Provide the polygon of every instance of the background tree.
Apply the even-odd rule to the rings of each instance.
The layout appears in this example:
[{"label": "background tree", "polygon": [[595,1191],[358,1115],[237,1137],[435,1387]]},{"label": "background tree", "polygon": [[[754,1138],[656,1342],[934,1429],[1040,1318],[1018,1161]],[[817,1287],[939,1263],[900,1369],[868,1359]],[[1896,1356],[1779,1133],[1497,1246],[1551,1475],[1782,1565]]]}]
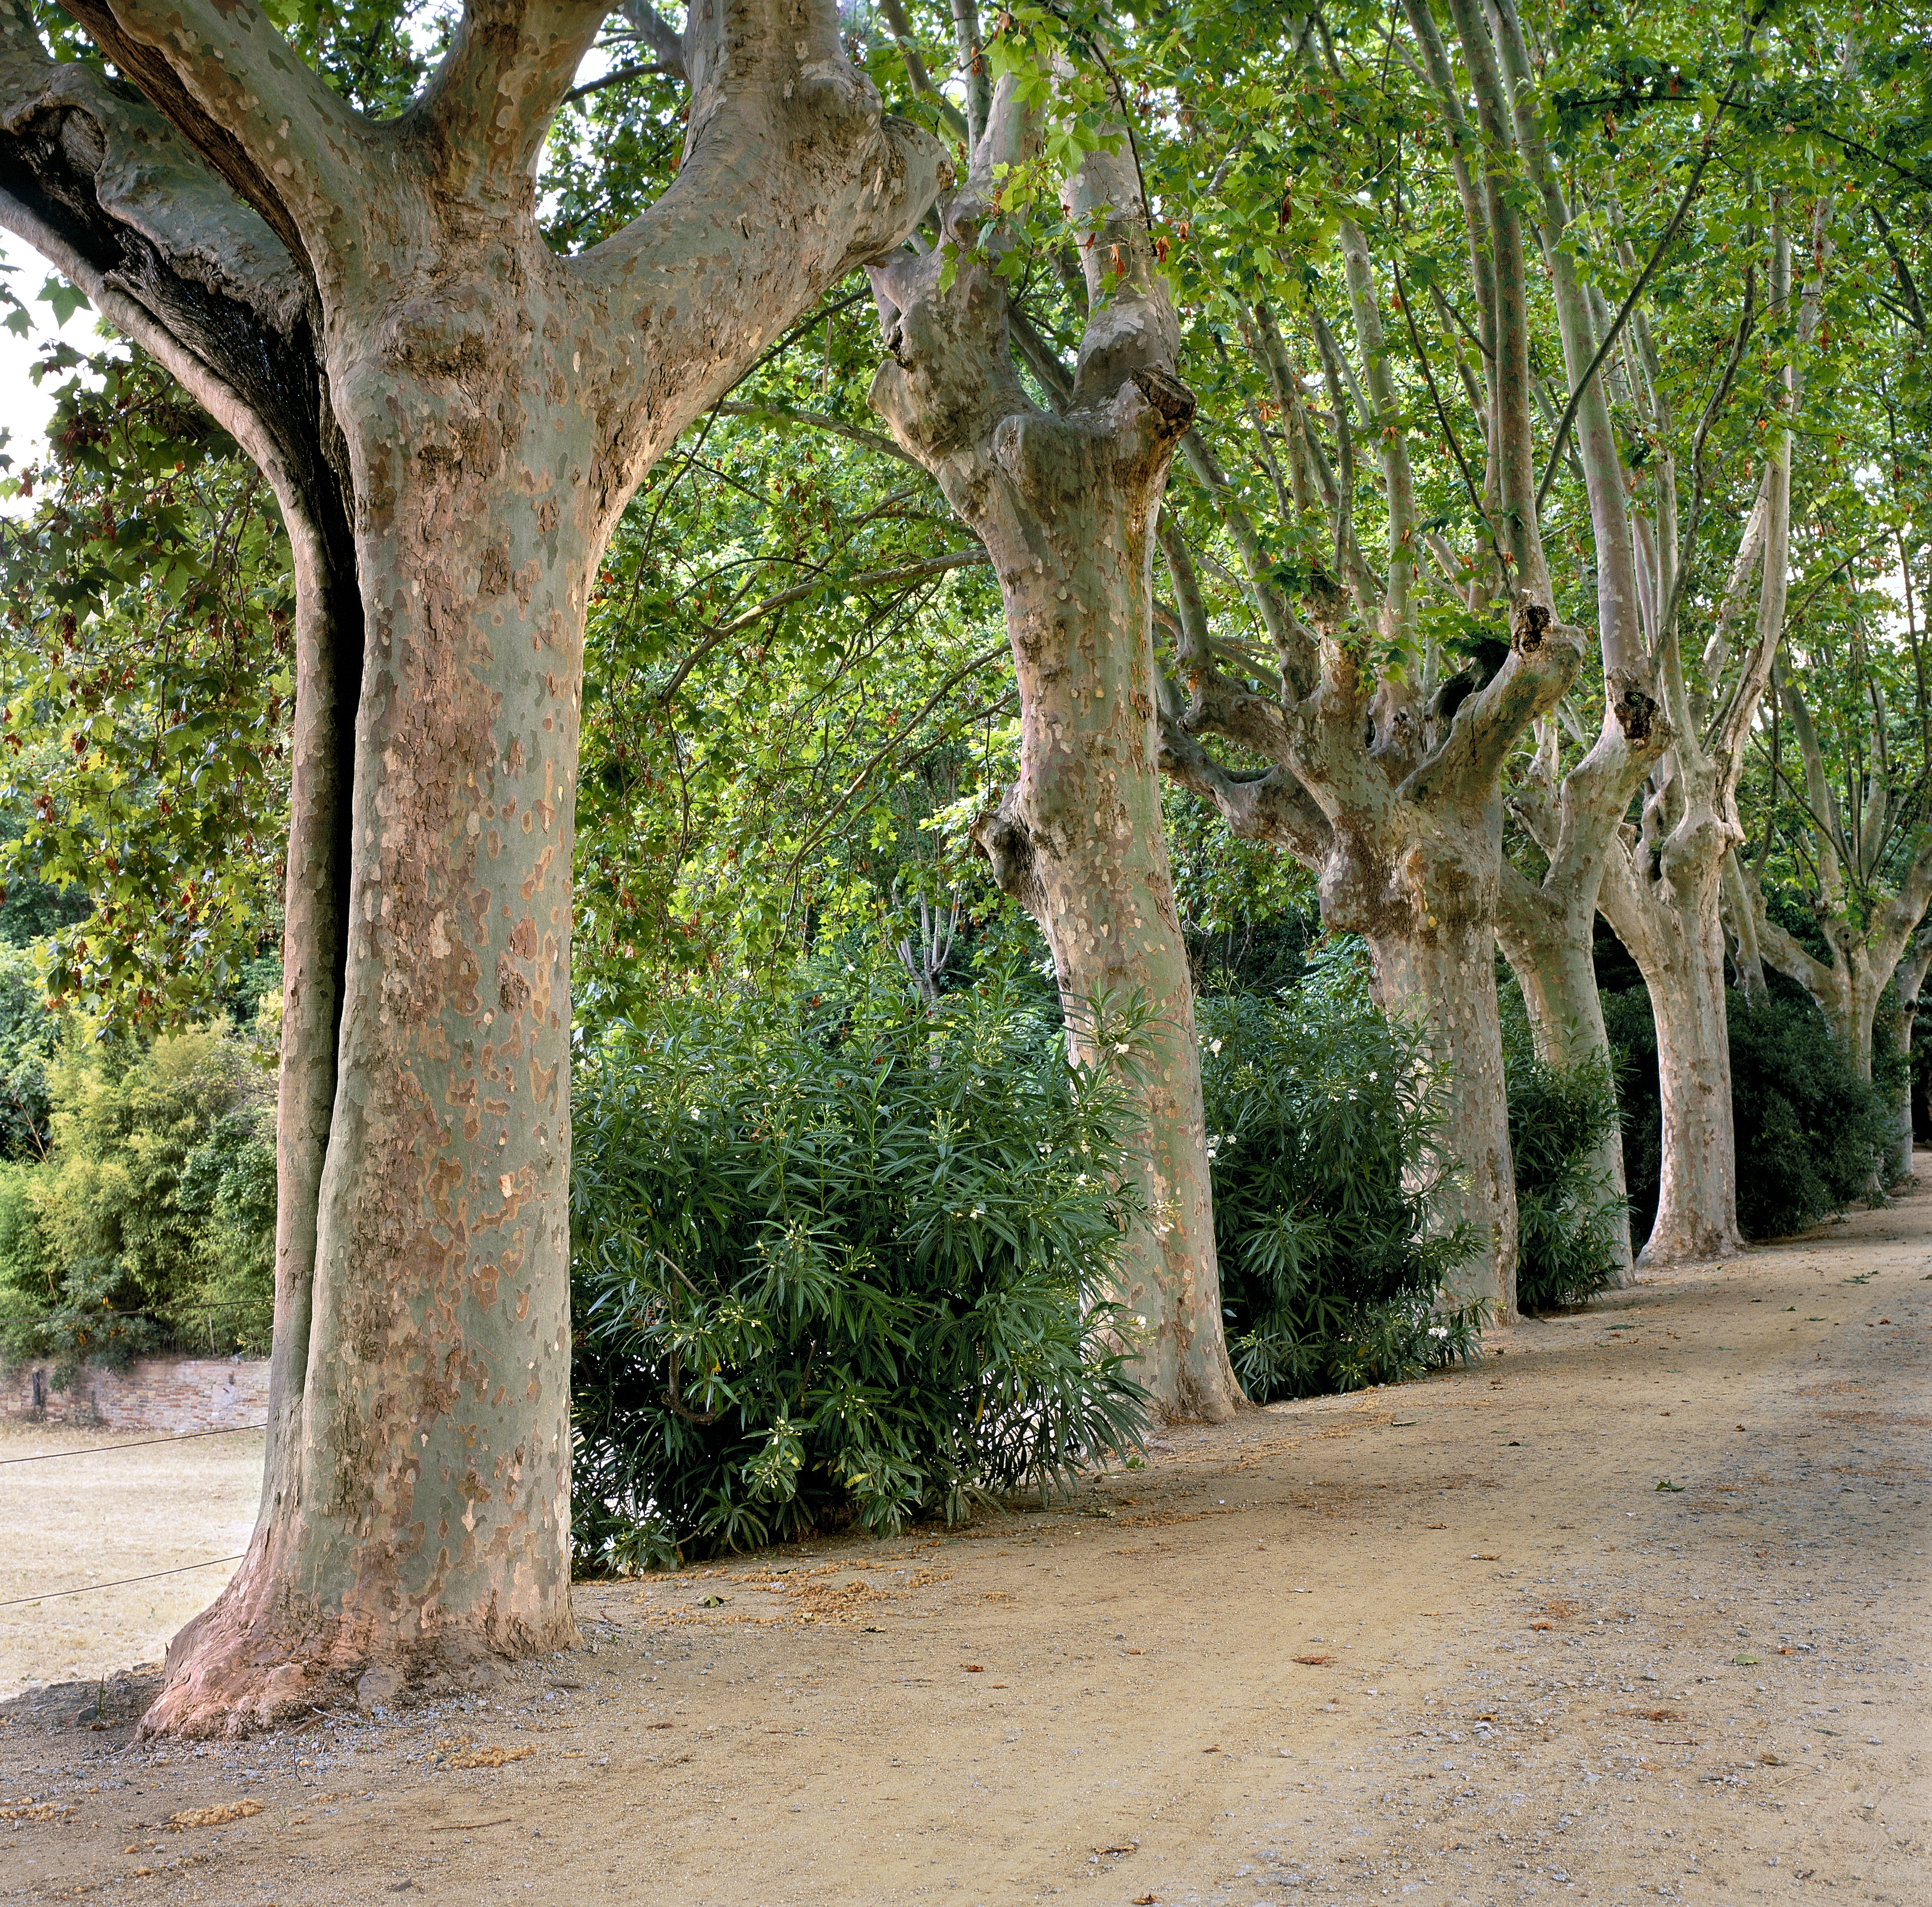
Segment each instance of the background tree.
[{"label": "background tree", "polygon": [[[1557,618],[1534,503],[1528,295],[1520,221],[1508,178],[1508,125],[1491,110],[1483,157],[1468,165],[1460,91],[1390,101],[1378,62],[1304,18],[1273,52],[1274,62],[1217,105],[1216,134],[1232,155],[1199,208],[1219,244],[1198,265],[1198,291],[1247,347],[1208,387],[1230,414],[1214,442],[1204,426],[1186,444],[1198,529],[1179,513],[1167,550],[1180,616],[1174,664],[1187,691],[1166,734],[1171,772],[1218,805],[1237,831],[1270,838],[1319,870],[1324,921],[1368,938],[1384,1003],[1423,1013],[1450,1091],[1442,1141],[1465,1173],[1457,1216],[1483,1241],[1454,1288],[1512,1314],[1516,1226],[1492,952],[1503,830],[1502,771],[1512,750],[1569,687],[1583,660],[1580,637]],[[1399,241],[1418,194],[1396,191],[1389,157],[1417,119],[1445,149],[1440,184],[1454,188],[1486,371],[1466,385],[1489,466],[1478,490],[1419,343]],[[1238,591],[1229,604],[1273,650],[1269,663],[1216,639],[1187,546],[1214,535],[1216,517],[1235,563],[1214,567]],[[1465,523],[1474,549],[1442,553],[1448,571],[1426,618],[1420,559],[1432,529]],[[1311,251],[1334,248],[1333,277],[1294,270],[1294,238],[1306,230]],[[1447,57],[1425,10],[1411,65]],[[1210,757],[1198,738],[1215,734],[1272,766]],[[1324,311],[1330,298],[1344,310],[1352,359]],[[1274,308],[1277,298],[1294,314],[1304,359]],[[1278,194],[1278,153],[1294,169],[1287,196]],[[1399,388],[1394,364],[1408,354],[1415,382]],[[1358,444],[1374,445],[1379,497]],[[1476,21],[1478,56],[1494,66],[1486,30]],[[1393,337],[1384,324],[1390,306],[1408,316]],[[1430,256],[1421,283],[1447,271]],[[1494,84],[1477,96],[1499,106]]]},{"label": "background tree", "polygon": [[1120,1294],[1129,1329],[1142,1330],[1132,1369],[1166,1416],[1222,1420],[1242,1402],[1224,1344],[1191,982],[1162,831],[1151,622],[1152,526],[1174,446],[1193,416],[1193,397],[1173,374],[1179,334],[1121,130],[1106,105],[1060,199],[1069,238],[1080,256],[1088,308],[1072,375],[1042,355],[1049,404],[1030,397],[1016,369],[995,220],[1040,154],[1045,100],[1036,75],[1009,70],[999,81],[964,190],[944,200],[939,246],[872,269],[891,361],[881,367],[872,397],[902,448],[928,468],[991,556],[1001,589],[1022,703],[1017,778],[971,831],[999,886],[1037,922],[1050,945],[1070,1041],[1088,1065],[1102,1057],[1108,1015],[1138,1007],[1151,1012],[1152,1050],[1136,1064],[1147,1224],[1123,1255]]}]

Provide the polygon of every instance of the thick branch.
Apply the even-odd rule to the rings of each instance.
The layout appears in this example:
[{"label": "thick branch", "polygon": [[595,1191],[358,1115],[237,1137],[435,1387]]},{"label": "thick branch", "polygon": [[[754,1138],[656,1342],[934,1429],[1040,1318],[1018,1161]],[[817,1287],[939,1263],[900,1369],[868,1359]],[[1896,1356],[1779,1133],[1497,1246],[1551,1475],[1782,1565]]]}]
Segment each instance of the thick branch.
[{"label": "thick branch", "polygon": [[1729,628],[1743,608],[1754,569],[1762,553],[1768,520],[1770,478],[1768,469],[1761,481],[1716,610],[1712,631],[1701,658],[1707,683],[1714,690],[1730,660]]},{"label": "thick branch", "polygon": [[[448,52],[407,119],[412,130],[427,138],[444,188],[461,197],[499,203],[519,202],[530,192],[533,166],[544,137],[607,14],[604,0],[466,0]],[[693,24],[701,22],[703,9],[692,7]]]},{"label": "thick branch", "polygon": [[1553,622],[1543,606],[1526,597],[1519,601],[1510,656],[1488,685],[1458,708],[1447,736],[1432,755],[1411,775],[1399,791],[1401,799],[1417,802],[1479,793],[1492,785],[1510,751],[1538,718],[1548,712],[1568,690],[1583,664],[1585,649],[1580,631]]},{"label": "thick branch", "polygon": [[1222,768],[1172,715],[1163,709],[1160,724],[1162,769],[1177,785],[1216,807],[1237,837],[1276,846],[1310,868],[1318,866],[1329,850],[1330,825],[1310,794],[1290,770],[1277,765],[1258,775],[1240,775]]},{"label": "thick branch", "polygon": [[1088,154],[1063,194],[1063,210],[1081,232],[1081,260],[1088,290],[1088,312],[1077,360],[1074,394],[1076,404],[1109,400],[1125,379],[1136,371],[1152,369],[1172,374],[1178,355],[1179,327],[1164,281],[1159,277],[1133,166],[1124,148],[1114,154],[1099,149]]},{"label": "thick branch", "polygon": [[1372,409],[1372,418],[1383,468],[1389,559],[1381,613],[1381,631],[1385,640],[1409,644],[1414,630],[1413,592],[1416,516],[1413,482],[1400,403],[1389,371],[1372,268],[1366,241],[1353,221],[1344,219],[1340,229],[1352,315]]},{"label": "thick branch", "polygon": [[1544,205],[1543,244],[1552,280],[1565,366],[1573,391],[1556,431],[1550,466],[1536,495],[1540,512],[1573,417],[1579,419],[1579,439],[1595,548],[1600,642],[1606,669],[1626,676],[1642,667],[1644,650],[1625,475],[1599,370],[1607,346],[1596,346],[1588,298],[1579,279],[1568,235],[1570,213],[1543,135],[1540,110],[1513,0],[1486,0],[1494,34],[1510,91],[1517,145]]},{"label": "thick branch", "polygon": [[224,5],[222,0],[71,0],[67,8],[117,67],[127,74],[233,190],[261,213],[293,258],[318,270],[350,227],[362,238],[358,216],[375,175],[372,130],[290,46],[266,14],[250,5]]},{"label": "thick branch", "polygon": [[620,11],[639,37],[650,49],[660,69],[681,79],[688,77],[683,55],[683,35],[645,0],[624,0]]}]

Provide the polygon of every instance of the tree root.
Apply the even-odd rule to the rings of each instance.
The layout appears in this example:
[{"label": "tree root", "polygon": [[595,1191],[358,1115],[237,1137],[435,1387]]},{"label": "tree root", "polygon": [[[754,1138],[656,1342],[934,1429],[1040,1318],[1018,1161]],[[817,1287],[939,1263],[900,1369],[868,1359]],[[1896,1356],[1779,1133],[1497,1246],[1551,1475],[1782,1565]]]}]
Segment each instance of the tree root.
[{"label": "tree root", "polygon": [[179,1633],[169,1648],[161,1689],[140,1721],[136,1740],[235,1738],[289,1725],[314,1714],[352,1707],[370,1713],[490,1686],[505,1663],[575,1646],[575,1624],[567,1612],[541,1632],[524,1621],[504,1624],[488,1612],[482,1621],[397,1642],[393,1622],[297,1609],[286,1594],[262,1595],[254,1554],[220,1598]]}]

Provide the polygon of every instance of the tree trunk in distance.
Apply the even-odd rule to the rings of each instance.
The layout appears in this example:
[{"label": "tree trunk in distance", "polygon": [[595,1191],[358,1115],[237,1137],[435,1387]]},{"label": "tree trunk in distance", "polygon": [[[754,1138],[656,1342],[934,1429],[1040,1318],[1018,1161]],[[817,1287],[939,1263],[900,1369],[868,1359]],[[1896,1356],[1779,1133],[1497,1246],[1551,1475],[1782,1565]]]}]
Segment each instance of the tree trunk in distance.
[{"label": "tree trunk in distance", "polygon": [[1449,1302],[1459,1306],[1479,1300],[1488,1306],[1492,1323],[1508,1326],[1516,1316],[1517,1216],[1493,958],[1495,931],[1491,924],[1472,920],[1408,935],[1370,931],[1367,937],[1375,970],[1378,1004],[1394,1017],[1414,1015],[1426,1030],[1431,1068],[1447,1081],[1441,1145],[1460,1171],[1444,1201],[1442,1217],[1445,1226],[1468,1222],[1478,1245],[1475,1257],[1451,1273],[1446,1283]]},{"label": "tree trunk in distance", "polygon": [[1736,1174],[1722,928],[1718,908],[1721,848],[1700,855],[1687,854],[1680,884],[1660,875],[1646,900],[1635,891],[1636,878],[1627,857],[1611,856],[1600,893],[1600,909],[1642,970],[1649,995],[1658,1039],[1663,1130],[1660,1198],[1656,1220],[1638,1261],[1640,1266],[1731,1257],[1743,1249],[1736,1219]]},{"label": "tree trunk in distance", "polygon": [[1932,931],[1921,925],[1894,970],[1898,1003],[1894,1012],[1892,1030],[1895,1048],[1906,1063],[1906,1075],[1900,1090],[1898,1179],[1916,1181],[1912,1084],[1910,1065],[1918,995],[1928,968],[1932,968]]},{"label": "tree trunk in distance", "polygon": [[[1570,1069],[1589,1058],[1611,1057],[1593,960],[1594,901],[1580,921],[1574,908],[1546,904],[1545,896],[1505,865],[1498,900],[1496,938],[1522,991],[1538,1057],[1547,1064]],[[1636,1283],[1621,1131],[1613,1129],[1593,1153],[1591,1166],[1616,1201],[1611,1223],[1618,1288],[1627,1288]]]}]

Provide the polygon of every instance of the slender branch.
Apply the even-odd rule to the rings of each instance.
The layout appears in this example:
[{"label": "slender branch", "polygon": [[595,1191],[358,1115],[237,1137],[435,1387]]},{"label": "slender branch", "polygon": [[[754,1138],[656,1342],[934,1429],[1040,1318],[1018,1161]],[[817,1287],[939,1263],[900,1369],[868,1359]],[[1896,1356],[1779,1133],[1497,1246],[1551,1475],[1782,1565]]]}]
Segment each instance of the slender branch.
[{"label": "slender branch", "polygon": [[681,79],[687,78],[683,56],[682,34],[650,5],[649,0],[623,0],[620,10],[638,37],[651,48],[664,70]]},{"label": "slender branch", "polygon": [[1706,490],[1705,457],[1708,434],[1733,384],[1756,319],[1756,274],[1754,264],[1747,268],[1742,310],[1722,372],[1706,403],[1694,435],[1692,455],[1692,496],[1682,542],[1684,556],[1678,563],[1670,598],[1658,623],[1658,646],[1661,653],[1675,643],[1677,620],[1688,583]]},{"label": "slender branch", "polygon": [[889,456],[925,473],[922,466],[885,434],[871,431],[826,414],[796,409],[774,402],[723,402],[713,407],[715,414],[728,416],[777,419],[826,431],[882,455]]},{"label": "slender branch", "polygon": [[1928,331],[1927,315],[1916,283],[1890,228],[1875,202],[1868,208],[1891,262],[1902,294],[1909,308],[1908,319],[1922,334]]},{"label": "slender branch", "polygon": [[1496,558],[1499,569],[1504,566],[1504,557],[1444,406],[1413,316],[1411,301],[1399,263],[1391,261],[1397,298],[1421,370],[1445,439],[1462,479],[1471,505]]},{"label": "slender branch", "polygon": [[1547,466],[1536,493],[1535,504],[1539,516],[1562,460],[1564,448],[1576,411],[1599,368],[1610,352],[1638,300],[1664,260],[1697,193],[1704,174],[1714,156],[1716,121],[1738,83],[1734,79],[1706,131],[1700,156],[1676,210],[1640,277],[1630,289],[1582,376],[1578,379],[1559,422]]},{"label": "slender branch", "polygon": [[902,0],[880,0],[880,11],[900,52],[914,90],[931,100],[939,117],[956,136],[970,144],[972,134],[968,121],[935,85],[918,49]]},{"label": "slender branch", "polygon": [[563,104],[568,104],[634,79],[659,75],[677,76],[682,76],[682,67],[674,68],[661,61],[626,64],[584,84],[574,87],[564,95]]},{"label": "slender branch", "polygon": [[681,662],[669,682],[657,693],[658,700],[668,701],[698,664],[722,643],[779,609],[832,589],[850,594],[909,581],[920,580],[989,560],[983,548],[956,552],[845,578],[821,576],[774,595],[723,625],[708,629],[705,639]]},{"label": "slender branch", "polygon": [[794,858],[788,876],[795,886],[806,856],[835,823],[843,808],[883,765],[892,758],[907,736],[914,732],[925,718],[961,683],[1010,653],[1009,643],[1004,641],[959,667],[947,676],[891,740],[878,749],[847,784],[838,796],[839,807],[830,809],[817,828],[808,835]]}]

